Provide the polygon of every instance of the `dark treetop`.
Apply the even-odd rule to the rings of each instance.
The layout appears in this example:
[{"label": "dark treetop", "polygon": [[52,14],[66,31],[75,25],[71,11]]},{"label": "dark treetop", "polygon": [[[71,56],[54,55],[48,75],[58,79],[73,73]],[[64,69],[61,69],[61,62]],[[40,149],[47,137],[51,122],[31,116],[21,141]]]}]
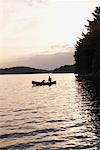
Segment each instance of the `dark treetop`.
[{"label": "dark treetop", "polygon": [[82,38],[80,38],[77,42],[75,46],[76,49],[74,57],[75,57],[77,73],[80,75],[90,75],[88,74],[95,76],[93,75],[100,76],[100,7],[96,7],[95,11],[91,14],[93,15],[93,19],[92,21],[88,20],[88,25],[86,26],[85,24],[86,30],[87,28],[87,32],[86,34],[82,32]]}]

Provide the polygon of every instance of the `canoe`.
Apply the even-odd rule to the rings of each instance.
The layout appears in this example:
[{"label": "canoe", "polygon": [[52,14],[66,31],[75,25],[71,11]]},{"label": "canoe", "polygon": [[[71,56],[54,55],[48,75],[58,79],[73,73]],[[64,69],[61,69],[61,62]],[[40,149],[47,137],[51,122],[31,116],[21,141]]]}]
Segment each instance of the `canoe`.
[{"label": "canoe", "polygon": [[51,86],[52,84],[56,84],[56,81],[52,81],[51,83],[47,82],[41,83],[43,82],[33,81],[32,80],[32,84],[36,86],[42,86],[46,85]]}]

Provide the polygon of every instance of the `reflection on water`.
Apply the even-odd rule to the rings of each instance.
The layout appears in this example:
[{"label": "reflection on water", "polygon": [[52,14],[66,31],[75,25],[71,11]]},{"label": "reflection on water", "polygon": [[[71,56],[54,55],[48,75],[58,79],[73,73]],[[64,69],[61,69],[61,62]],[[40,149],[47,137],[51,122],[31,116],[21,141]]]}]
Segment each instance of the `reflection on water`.
[{"label": "reflection on water", "polygon": [[90,122],[93,123],[94,127],[94,129],[93,127],[94,132],[98,138],[98,147],[100,147],[100,78],[92,78],[86,77],[84,78],[77,78],[78,83],[79,87],[78,90],[79,94],[83,95],[82,96],[82,97],[83,104],[84,102],[87,107],[88,105],[89,116],[90,114],[91,118]]},{"label": "reflection on water", "polygon": [[10,75],[0,76],[0,149],[5,149],[12,150],[16,149],[43,150],[51,149],[55,150],[72,149],[78,150],[82,149],[86,150],[95,150],[99,149],[100,145],[100,85],[100,81],[95,80],[91,79],[80,79],[75,77],[74,74],[51,74],[52,78],[57,81],[57,84],[50,87],[49,86],[37,87],[32,87],[31,82],[33,80],[40,81],[44,79],[48,79],[48,74],[36,74],[32,75]]}]

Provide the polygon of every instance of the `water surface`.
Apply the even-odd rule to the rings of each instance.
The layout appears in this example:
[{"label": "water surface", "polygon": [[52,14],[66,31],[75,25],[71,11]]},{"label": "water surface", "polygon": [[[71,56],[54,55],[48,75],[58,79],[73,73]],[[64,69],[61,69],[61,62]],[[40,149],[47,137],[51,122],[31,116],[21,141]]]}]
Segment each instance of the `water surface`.
[{"label": "water surface", "polygon": [[74,74],[51,74],[52,79],[57,81],[57,84],[50,86],[32,87],[31,80],[42,81],[43,79],[47,80],[49,75],[50,74],[33,74],[31,75],[0,75],[0,149],[15,150],[29,149],[30,150],[58,150],[62,149],[74,150],[72,149],[78,150],[82,149],[86,150],[95,150],[99,149],[100,145],[100,94],[99,81],[97,82],[77,79]]}]

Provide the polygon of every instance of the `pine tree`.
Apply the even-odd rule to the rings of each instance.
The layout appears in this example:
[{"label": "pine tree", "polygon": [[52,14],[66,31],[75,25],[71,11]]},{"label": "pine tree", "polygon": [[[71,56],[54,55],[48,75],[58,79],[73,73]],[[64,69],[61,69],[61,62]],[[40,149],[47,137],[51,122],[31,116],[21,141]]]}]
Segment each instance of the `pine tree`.
[{"label": "pine tree", "polygon": [[96,7],[95,11],[92,13],[93,17],[93,21],[88,20],[88,26],[85,25],[86,29],[87,27],[87,32],[86,34],[82,32],[82,38],[79,39],[76,43],[75,47],[76,49],[74,57],[75,57],[76,65],[77,72],[80,74],[84,74],[95,73],[100,71],[100,7]]}]

